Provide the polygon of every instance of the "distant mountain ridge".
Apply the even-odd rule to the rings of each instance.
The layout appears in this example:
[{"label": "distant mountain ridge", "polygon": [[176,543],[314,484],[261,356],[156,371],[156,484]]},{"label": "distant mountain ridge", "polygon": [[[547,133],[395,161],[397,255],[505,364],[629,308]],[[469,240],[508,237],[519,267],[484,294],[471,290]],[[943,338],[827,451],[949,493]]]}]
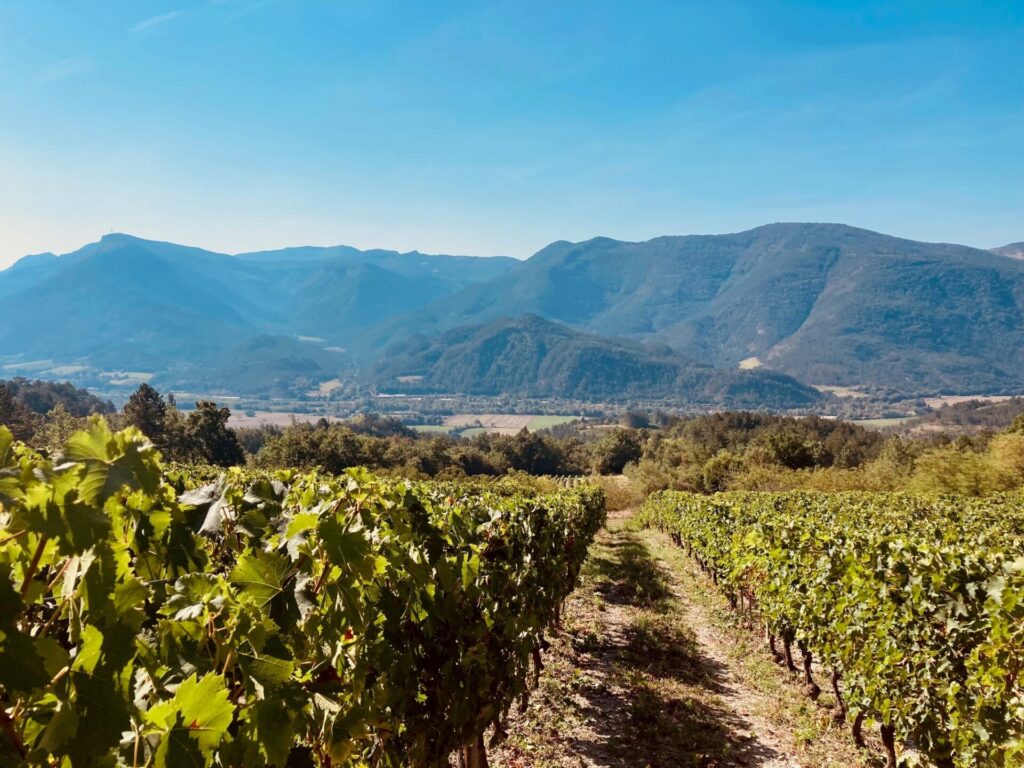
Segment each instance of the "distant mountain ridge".
[{"label": "distant mountain ridge", "polygon": [[[295,340],[300,336],[321,338],[320,349],[343,347],[357,331],[498,274],[519,262],[508,257],[482,258],[359,250],[353,248],[297,249],[235,256],[115,233],[70,254],[26,257],[0,273],[0,295],[8,316],[0,327],[0,355],[30,360],[47,359],[119,369],[157,372],[159,378],[170,369],[198,370],[198,366],[254,338],[270,335]],[[321,375],[331,379],[351,365],[347,362]],[[181,381],[179,370],[169,380]]]},{"label": "distant mountain ridge", "polygon": [[837,224],[774,224],[735,234],[667,237],[636,243],[597,238],[580,243],[554,242],[513,270],[371,330],[363,340],[368,350],[383,348],[381,341],[416,333],[437,333],[459,325],[530,313],[594,333],[663,342],[694,359],[728,368],[750,358],[813,384],[882,387],[902,392],[977,392],[1024,389],[1024,263],[967,246],[921,243]]},{"label": "distant mountain ridge", "polygon": [[[0,273],[0,298],[6,311],[0,330],[0,363],[26,366],[33,374],[82,366],[105,370],[149,372],[157,383],[217,387],[226,392],[249,386],[261,392],[300,392],[310,385],[337,377],[357,382],[405,343],[435,350],[458,341],[447,332],[531,315],[603,339],[594,345],[646,366],[666,356],[732,372],[742,363],[777,371],[815,385],[861,386],[904,395],[1012,393],[1024,391],[1024,259],[1007,257],[1015,246],[988,251],[954,244],[921,243],[838,224],[772,224],[736,234],[659,237],[645,242],[625,242],[602,237],[578,243],[556,241],[527,260],[357,250],[346,246],[293,248],[233,255],[113,234],[70,254],[29,256]],[[577,362],[555,356],[565,367],[564,381],[544,370],[552,391],[570,391]],[[650,366],[651,391],[661,391],[664,379]],[[509,369],[502,386],[520,387],[515,372]],[[645,344],[640,350],[616,346],[615,342]],[[438,386],[457,381],[436,372]],[[587,347],[575,338],[566,348]],[[611,382],[611,368],[599,366]]]}]

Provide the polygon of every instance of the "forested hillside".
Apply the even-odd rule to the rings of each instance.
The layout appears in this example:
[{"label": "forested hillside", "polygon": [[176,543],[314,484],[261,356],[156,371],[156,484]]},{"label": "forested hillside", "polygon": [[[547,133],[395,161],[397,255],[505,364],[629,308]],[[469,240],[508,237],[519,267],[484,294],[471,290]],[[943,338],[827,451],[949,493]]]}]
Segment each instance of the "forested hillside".
[{"label": "forested hillside", "polygon": [[[51,254],[25,258],[0,274],[0,293],[5,305],[5,321],[0,328],[0,354],[14,362],[47,359],[103,368],[156,373],[173,382],[205,383],[218,374],[231,350],[257,337],[269,335],[287,337],[271,345],[261,341],[251,359],[295,380],[308,377],[309,359],[326,368],[318,378],[335,378],[346,366],[339,358],[328,363],[356,332],[387,317],[410,311],[473,282],[493,277],[517,262],[507,258],[486,259],[336,248],[302,248],[235,256],[115,234],[60,258]],[[242,380],[229,374],[223,385],[233,388]],[[288,356],[299,362],[293,369],[280,361]],[[305,339],[306,351],[299,350],[298,337]],[[289,355],[280,354],[287,345],[293,349]]]},{"label": "forested hillside", "polygon": [[517,319],[501,319],[487,324],[459,327],[431,341],[418,336],[388,349],[371,372],[372,381],[386,391],[415,392],[459,392],[481,395],[509,394],[530,397],[554,396],[588,401],[627,401],[632,398],[671,398],[713,406],[782,408],[808,407],[822,400],[821,393],[784,375],[768,372],[717,369],[689,360],[663,345],[649,346],[636,342],[582,333],[531,314]]},{"label": "forested hillside", "polygon": [[416,330],[437,329],[529,312],[595,333],[658,340],[700,361],[728,367],[749,359],[814,384],[875,385],[902,391],[979,392],[1024,386],[1024,262],[964,246],[915,242],[835,224],[774,224],[731,235],[664,237],[638,243],[599,238],[580,243],[555,242],[521,265],[491,281],[474,286],[380,330],[379,341]]},{"label": "forested hillside", "polygon": [[69,383],[34,380],[19,377],[9,380],[0,380],[0,386],[4,386],[15,401],[33,413],[40,415],[45,415],[58,405],[63,406],[71,415],[78,416],[114,413],[115,407],[110,401],[101,399],[89,391],[75,387]]}]

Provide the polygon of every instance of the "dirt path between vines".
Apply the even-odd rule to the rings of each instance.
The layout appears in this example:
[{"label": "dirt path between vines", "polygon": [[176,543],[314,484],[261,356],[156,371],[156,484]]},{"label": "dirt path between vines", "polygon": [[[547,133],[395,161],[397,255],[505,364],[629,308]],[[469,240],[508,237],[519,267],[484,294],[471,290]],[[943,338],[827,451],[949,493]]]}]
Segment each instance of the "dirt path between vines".
[{"label": "dirt path between vines", "polygon": [[593,545],[579,588],[568,601],[563,631],[551,639],[539,688],[533,692],[527,712],[512,715],[508,740],[490,754],[490,765],[506,768],[582,768],[700,766],[710,768],[745,766],[764,768],[845,768],[870,764],[831,720],[830,702],[825,695],[815,704],[806,698],[797,680],[773,663],[752,632],[732,624],[724,602],[707,581],[666,538],[656,532],[628,530],[628,513],[617,513]]}]

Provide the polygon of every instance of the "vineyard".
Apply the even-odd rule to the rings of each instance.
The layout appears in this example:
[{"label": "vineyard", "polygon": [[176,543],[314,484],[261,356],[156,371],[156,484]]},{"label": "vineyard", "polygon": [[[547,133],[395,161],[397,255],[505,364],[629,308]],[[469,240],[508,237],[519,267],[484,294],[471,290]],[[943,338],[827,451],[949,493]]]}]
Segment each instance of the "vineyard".
[{"label": "vineyard", "polygon": [[[339,474],[164,465],[149,441],[133,429],[115,434],[97,417],[51,458],[16,442],[0,427],[0,766],[296,766],[487,766],[489,749],[503,741],[511,711],[525,711],[541,674],[547,632],[560,626],[564,603],[578,582],[589,547],[605,519],[605,493],[575,476],[459,482],[409,482],[352,470]],[[836,716],[862,745],[869,727],[877,729],[891,768],[913,753],[939,768],[1005,768],[1024,765],[1024,503],[1019,494],[969,498],[887,493],[722,493],[711,496],[662,491],[648,498],[630,526],[660,529],[691,556],[728,600],[740,622],[764,628],[768,647],[782,666],[800,674],[809,697],[831,689]],[[607,568],[607,558],[640,551],[623,538],[593,566]],[[655,579],[660,565],[636,571]]]},{"label": "vineyard", "polygon": [[590,543],[605,518],[602,492],[587,485],[547,495],[514,485],[477,486],[378,479],[356,469],[338,476],[290,471],[218,473],[162,466],[152,446],[135,429],[114,434],[97,418],[52,460],[17,443],[0,427],[0,765],[262,766],[443,766],[454,756],[466,767],[486,766],[485,732],[499,742],[511,707],[525,704],[539,673],[545,630],[558,622],[562,604],[576,582]]},{"label": "vineyard", "polygon": [[890,767],[896,765],[899,745],[909,746],[939,767],[1016,766],[1024,764],[1024,525],[1024,501],[1018,495],[973,499],[898,494],[728,493],[706,496],[664,491],[649,498],[636,518],[638,525],[662,529],[699,562],[743,619],[764,624],[768,645],[781,664],[802,672],[809,696],[817,699],[826,673],[837,702],[836,719],[850,722],[854,738],[862,742],[864,726],[877,723]]}]

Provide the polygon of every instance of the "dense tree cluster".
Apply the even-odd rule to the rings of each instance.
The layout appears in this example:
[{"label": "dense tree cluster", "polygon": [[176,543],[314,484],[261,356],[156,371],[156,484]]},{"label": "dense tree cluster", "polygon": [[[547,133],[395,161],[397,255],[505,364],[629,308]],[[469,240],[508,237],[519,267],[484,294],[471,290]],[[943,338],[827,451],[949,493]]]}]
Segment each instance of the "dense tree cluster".
[{"label": "dense tree cluster", "polygon": [[183,416],[172,399],[168,400],[145,382],[129,399],[123,410],[124,423],[138,428],[171,460],[196,462],[222,466],[233,466],[245,463],[245,453],[236,433],[227,426],[231,411],[208,401],[197,402],[194,410]]},{"label": "dense tree cluster", "polygon": [[727,490],[915,490],[980,495],[1024,486],[1024,418],[1019,418],[1009,430],[1000,434],[989,431],[955,436],[945,432],[928,433],[922,437],[889,435],[838,420],[809,417],[797,418],[748,413],[723,413],[680,420],[650,434],[640,459],[625,470],[644,492],[668,488],[710,493]]},{"label": "dense tree cluster", "polygon": [[933,425],[939,428],[955,428],[966,430],[1000,429],[1024,413],[1024,397],[1014,397],[1001,402],[989,402],[982,400],[972,400],[945,405],[919,418],[919,422],[924,425]]},{"label": "dense tree cluster", "polygon": [[66,382],[62,383],[17,378],[9,380],[0,380],[0,424],[7,425],[18,440],[35,442],[41,447],[46,447],[46,440],[53,436],[53,423],[67,424],[69,418],[84,417],[94,413],[110,414],[115,411],[113,404],[96,397],[86,390],[77,388]]},{"label": "dense tree cluster", "polygon": [[445,436],[421,436],[398,434],[383,436],[359,430],[359,424],[321,422],[317,424],[295,424],[269,437],[253,459],[257,465],[267,467],[319,467],[330,472],[338,472],[347,467],[360,465],[380,470],[396,470],[413,477],[429,476],[498,475],[513,471],[542,475],[583,474],[587,468],[587,457],[579,440],[561,441],[524,430],[514,435],[481,435],[469,440]]},{"label": "dense tree cluster", "polygon": [[68,382],[57,382],[29,379],[19,377],[6,381],[0,381],[0,385],[5,385],[13,398],[30,411],[38,415],[45,415],[58,405],[62,405],[70,415],[81,417],[96,414],[113,414],[116,410],[112,402],[100,399],[87,390],[76,387]]},{"label": "dense tree cluster", "polygon": [[26,441],[32,437],[37,427],[37,421],[34,414],[14,397],[13,393],[7,383],[0,381],[0,423],[8,427],[16,439]]}]

